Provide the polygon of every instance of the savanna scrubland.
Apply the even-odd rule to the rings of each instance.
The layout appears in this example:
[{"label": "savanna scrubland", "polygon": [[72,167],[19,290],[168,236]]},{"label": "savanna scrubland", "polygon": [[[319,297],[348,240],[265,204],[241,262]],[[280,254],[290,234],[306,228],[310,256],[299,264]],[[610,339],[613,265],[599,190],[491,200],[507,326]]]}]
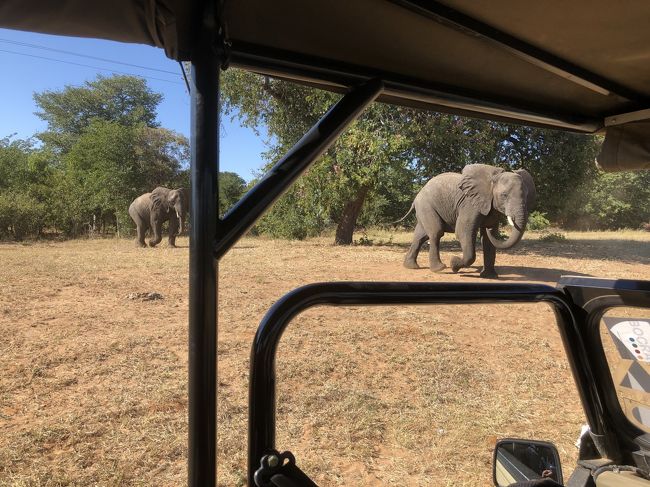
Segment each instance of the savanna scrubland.
[{"label": "savanna scrubland", "polygon": [[[550,307],[546,305],[498,305],[343,308],[316,307],[295,319],[283,337],[279,354],[278,448],[294,451],[300,466],[322,485],[486,485],[490,483],[492,446],[497,437],[512,435],[555,441],[567,466],[577,455],[574,445],[584,418]],[[131,240],[110,238],[0,244],[0,450],[0,486],[115,485],[181,486],[186,480],[187,404],[187,238],[178,239],[179,248],[138,249]],[[401,262],[411,237],[409,232],[368,232],[352,246],[333,246],[331,235],[297,242],[247,236],[220,261],[218,418],[219,486],[244,486],[245,473],[248,365],[251,341],[261,317],[279,297],[298,286],[324,280],[479,281],[474,269],[436,274],[403,268]],[[649,232],[567,232],[559,242],[530,231],[516,249],[496,256],[501,281],[554,283],[563,274],[650,279]],[[460,251],[454,239],[446,236],[441,249],[444,262]],[[137,293],[159,293],[163,299],[143,300]]]},{"label": "savanna scrubland", "polygon": [[[33,94],[46,129],[25,140],[0,133],[0,443],[0,486],[121,485],[174,486],[186,483],[187,417],[187,237],[178,238],[179,248],[136,249],[127,210],[132,200],[158,186],[188,187],[188,139],[159,125],[156,110],[161,98],[140,77],[99,77],[82,85]],[[650,172],[603,174],[592,164],[600,143],[599,138],[373,104],[219,263],[219,486],[242,486],[245,481],[248,357],[254,331],[265,312],[281,295],[305,283],[342,280],[471,282],[477,280],[481,254],[472,268],[438,274],[401,267],[414,223],[387,230],[387,224],[405,214],[421,186],[434,175],[479,162],[511,170],[526,168],[535,180],[538,202],[523,240],[513,251],[497,253],[496,266],[501,281],[556,283],[562,274],[639,279],[650,279],[650,233],[641,230],[650,224]],[[571,465],[583,415],[550,308],[544,304],[421,307],[314,308],[296,318],[282,339],[279,356],[278,448],[294,451],[300,466],[322,485],[404,485],[489,485],[492,446],[498,437],[515,435],[556,442],[565,465]],[[259,172],[249,183],[235,173],[221,173],[218,205],[222,215],[340,96],[230,69],[223,76],[223,115],[270,137]],[[442,260],[447,263],[460,247],[450,234],[442,241]]]}]

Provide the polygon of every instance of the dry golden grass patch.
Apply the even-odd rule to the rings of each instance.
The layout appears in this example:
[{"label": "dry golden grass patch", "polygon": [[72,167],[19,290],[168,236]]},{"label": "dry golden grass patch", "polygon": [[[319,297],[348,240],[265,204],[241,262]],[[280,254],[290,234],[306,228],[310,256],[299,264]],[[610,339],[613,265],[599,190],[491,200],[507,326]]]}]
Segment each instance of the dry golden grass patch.
[{"label": "dry golden grass patch", "polygon": [[[550,308],[540,305],[339,308],[317,307],[297,317],[284,335],[279,354],[278,448],[294,451],[300,466],[322,485],[488,485],[493,442],[498,436],[515,435],[555,441],[567,466],[575,455],[574,443],[583,417]],[[131,241],[99,240],[0,246],[0,486],[115,485],[181,486],[186,482],[187,248],[137,249]],[[432,274],[425,270],[406,270],[400,265],[411,235],[404,233],[368,234],[374,246],[333,247],[329,238],[294,243],[247,237],[220,262],[219,401],[219,485],[243,486],[245,471],[248,357],[253,334],[264,313],[279,297],[299,285],[327,280],[478,281],[476,272]],[[513,252],[496,255],[502,279],[554,284],[562,273],[650,279],[650,233],[615,234],[569,234],[566,243],[547,243],[530,238]],[[128,294],[157,291],[165,299],[155,301],[130,300]],[[443,261],[458,252],[457,244],[450,238],[443,244]]]}]

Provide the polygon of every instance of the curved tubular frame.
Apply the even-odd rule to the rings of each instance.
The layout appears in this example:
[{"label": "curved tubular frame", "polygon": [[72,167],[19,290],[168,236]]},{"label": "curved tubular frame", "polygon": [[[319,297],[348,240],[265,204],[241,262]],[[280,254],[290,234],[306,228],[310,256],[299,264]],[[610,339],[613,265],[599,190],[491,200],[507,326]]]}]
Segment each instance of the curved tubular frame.
[{"label": "curved tubular frame", "polygon": [[388,282],[333,282],[312,284],[296,289],[277,301],[260,323],[251,351],[249,403],[248,485],[254,485],[253,475],[264,455],[275,449],[275,418],[276,388],[275,357],[280,338],[290,322],[300,312],[317,305],[349,306],[374,305],[472,304],[483,303],[524,303],[547,302],[553,307],[562,339],[591,431],[596,434],[603,434],[605,426],[602,422],[603,408],[599,392],[594,386],[595,380],[579,328],[582,312],[564,292],[545,285],[527,284],[421,283]]}]

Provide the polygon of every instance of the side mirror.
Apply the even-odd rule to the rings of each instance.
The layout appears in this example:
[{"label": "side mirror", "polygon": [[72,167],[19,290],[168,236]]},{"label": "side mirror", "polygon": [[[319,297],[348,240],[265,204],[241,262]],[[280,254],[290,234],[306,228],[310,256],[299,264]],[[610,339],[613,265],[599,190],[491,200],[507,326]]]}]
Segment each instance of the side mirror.
[{"label": "side mirror", "polygon": [[559,455],[557,449],[552,443],[532,440],[512,439],[503,439],[498,441],[494,451],[493,464],[493,476],[494,486],[505,487],[517,482],[547,478],[551,479],[560,484],[563,482]]}]

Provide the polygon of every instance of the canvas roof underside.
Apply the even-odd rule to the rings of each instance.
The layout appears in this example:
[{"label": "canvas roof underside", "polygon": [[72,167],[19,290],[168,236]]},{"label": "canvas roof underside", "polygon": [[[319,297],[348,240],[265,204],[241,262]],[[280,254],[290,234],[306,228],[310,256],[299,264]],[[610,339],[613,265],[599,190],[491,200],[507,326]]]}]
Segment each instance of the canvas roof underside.
[{"label": "canvas roof underside", "polygon": [[[603,162],[609,168],[649,168],[650,155],[648,150],[650,107],[650,2],[639,0],[613,3],[608,0],[546,0],[542,2],[523,2],[519,0],[321,0],[225,0],[223,18],[231,45],[230,65],[341,92],[374,76],[383,79],[386,87],[380,101],[476,116],[583,132],[595,132],[611,125],[610,133],[619,132],[610,154],[635,154],[634,160]],[[66,35],[92,37],[147,44],[164,48],[169,58],[190,60],[203,10],[202,1],[164,0],[59,0],[5,0],[0,3],[0,27]]]}]

